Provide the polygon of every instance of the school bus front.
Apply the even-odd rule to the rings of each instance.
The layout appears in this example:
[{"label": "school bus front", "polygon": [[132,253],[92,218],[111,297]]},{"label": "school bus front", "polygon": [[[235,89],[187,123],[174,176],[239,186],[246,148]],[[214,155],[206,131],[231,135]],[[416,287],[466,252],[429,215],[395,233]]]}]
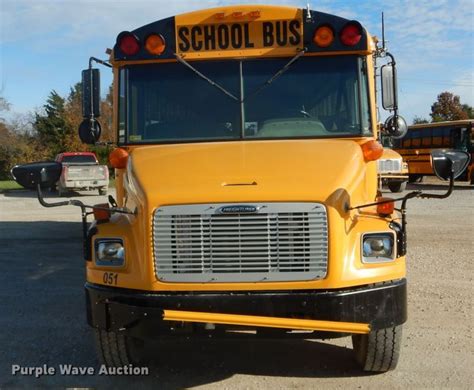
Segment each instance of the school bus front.
[{"label": "school bus front", "polygon": [[383,151],[377,140],[373,55],[375,50],[371,37],[359,23],[319,12],[287,7],[253,6],[232,6],[178,15],[119,35],[112,54],[116,103],[115,118],[119,148],[111,156],[116,168],[117,203],[130,213],[115,214],[90,226],[86,248],[88,320],[97,333],[102,357],[108,365],[127,365],[139,352],[139,340],[175,334],[217,330],[230,331],[243,326],[263,334],[265,328],[278,328],[282,337],[299,328],[315,332],[304,337],[328,336],[328,332],[352,334],[357,361],[368,371],[385,371],[395,367],[400,346],[401,326],[406,320],[405,244],[392,210],[354,207],[377,200],[377,160]]}]

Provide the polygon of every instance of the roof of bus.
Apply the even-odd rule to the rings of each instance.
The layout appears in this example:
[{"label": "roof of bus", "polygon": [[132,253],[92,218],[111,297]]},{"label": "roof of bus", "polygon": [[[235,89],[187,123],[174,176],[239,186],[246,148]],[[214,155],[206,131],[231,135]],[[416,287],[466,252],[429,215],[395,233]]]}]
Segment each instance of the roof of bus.
[{"label": "roof of bus", "polygon": [[413,125],[409,125],[409,129],[434,128],[433,127],[455,126],[469,125],[470,124],[474,126],[474,119],[465,119],[467,120],[446,121],[429,123],[425,123]]}]

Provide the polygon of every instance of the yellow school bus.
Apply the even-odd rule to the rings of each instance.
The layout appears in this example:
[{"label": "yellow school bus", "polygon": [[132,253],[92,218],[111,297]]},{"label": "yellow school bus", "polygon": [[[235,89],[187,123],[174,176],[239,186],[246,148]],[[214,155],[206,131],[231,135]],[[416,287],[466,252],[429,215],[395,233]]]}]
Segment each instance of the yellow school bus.
[{"label": "yellow school bus", "polygon": [[385,371],[396,367],[401,341],[402,324],[406,321],[406,271],[402,231],[391,203],[360,209],[354,207],[377,200],[377,160],[384,150],[377,141],[374,59],[377,44],[359,22],[311,10],[277,6],[248,5],[217,8],[174,16],[119,34],[109,59],[114,75],[115,125],[118,147],[109,158],[116,171],[116,205],[130,213],[96,213],[96,222],[89,228],[86,241],[88,323],[96,330],[100,356],[107,365],[124,365],[136,360],[145,339],[205,332],[216,334],[245,329],[264,335],[273,327],[281,337],[293,336],[303,329],[306,338],[345,334],[352,335],[356,359],[367,371]]},{"label": "yellow school bus", "polygon": [[378,171],[380,187],[385,185],[389,188],[391,192],[401,192],[405,190],[408,179],[408,165],[403,160],[400,154],[390,148],[384,148],[384,152],[378,161]]},{"label": "yellow school bus", "polygon": [[[314,10],[275,6],[248,5],[222,7],[177,15],[119,34],[108,61],[91,58],[83,76],[83,117],[78,133],[86,144],[99,140],[99,73],[92,65],[93,61],[111,67],[114,77],[114,127],[117,133],[117,147],[109,156],[116,173],[116,199],[109,197],[110,204],[87,206],[76,199],[50,204],[41,197],[41,188],[53,184],[62,170],[59,163],[38,163],[16,167],[11,171],[18,181],[37,190],[40,203],[45,206],[75,205],[81,207],[83,219],[87,317],[96,334],[99,355],[107,366],[122,366],[140,361],[147,340],[165,337],[216,336],[243,331],[261,336],[318,338],[344,335],[351,336],[356,360],[366,371],[386,371],[396,367],[401,345],[402,325],[407,319],[405,202],[422,193],[409,193],[402,199],[401,216],[391,199],[379,198],[376,161],[384,154],[378,135],[374,59],[390,60],[381,69],[383,107],[394,112],[383,128],[385,136],[403,136],[404,121],[397,113],[395,60],[358,22]],[[440,177],[451,179],[450,191],[438,199],[449,195],[457,168],[465,164],[466,156],[436,154]],[[88,226],[86,217],[93,212],[96,220]]]},{"label": "yellow school bus", "polygon": [[408,164],[410,181],[416,181],[421,179],[425,176],[430,176],[434,175],[433,169],[430,163],[430,154],[432,150],[459,150],[467,152],[471,155],[471,162],[466,168],[459,178],[459,180],[469,181],[474,184],[474,119],[466,119],[468,120],[447,121],[432,123],[420,124],[409,126],[407,134],[402,138],[394,141],[394,147],[397,152],[401,154],[404,160]]}]

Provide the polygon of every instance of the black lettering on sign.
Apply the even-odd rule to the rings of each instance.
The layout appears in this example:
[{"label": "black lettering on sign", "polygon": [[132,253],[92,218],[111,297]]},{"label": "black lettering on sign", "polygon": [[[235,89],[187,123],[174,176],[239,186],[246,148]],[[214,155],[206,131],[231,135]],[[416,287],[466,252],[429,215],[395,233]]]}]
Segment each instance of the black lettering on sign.
[{"label": "black lettering on sign", "polygon": [[210,26],[204,26],[204,42],[205,50],[215,50],[216,46],[215,28],[214,24]]},{"label": "black lettering on sign", "polygon": [[301,40],[301,35],[299,30],[300,28],[300,24],[299,20],[291,20],[289,24],[289,30],[290,34],[289,41],[290,44],[295,46],[299,44]]},{"label": "black lettering on sign", "polygon": [[243,40],[242,31],[242,26],[239,24],[233,24],[231,27],[231,39],[233,49],[237,49],[241,48]]},{"label": "black lettering on sign", "polygon": [[186,27],[180,27],[178,31],[178,35],[181,41],[179,44],[179,49],[184,52],[189,50],[190,48],[190,43],[188,38],[189,34],[189,29]]},{"label": "black lettering on sign", "polygon": [[202,49],[203,45],[202,41],[201,39],[197,37],[202,35],[202,31],[200,27],[201,26],[193,26],[191,30],[191,45],[194,51],[198,51]]},{"label": "black lettering on sign", "polygon": [[287,45],[288,37],[287,25],[287,21],[283,21],[281,22],[276,22],[276,41],[279,46],[285,46]]},{"label": "black lettering on sign", "polygon": [[218,45],[220,49],[227,49],[229,46],[229,30],[227,25],[219,25],[218,29],[217,30],[218,41]]},{"label": "black lettering on sign", "polygon": [[262,24],[263,34],[262,39],[263,37],[263,45],[264,47],[273,46],[274,42],[274,38],[273,33],[274,27],[272,22],[263,22]]},{"label": "black lettering on sign", "polygon": [[245,48],[252,48],[254,47],[254,43],[250,41],[250,37],[249,26],[247,23],[244,26],[244,42]]}]

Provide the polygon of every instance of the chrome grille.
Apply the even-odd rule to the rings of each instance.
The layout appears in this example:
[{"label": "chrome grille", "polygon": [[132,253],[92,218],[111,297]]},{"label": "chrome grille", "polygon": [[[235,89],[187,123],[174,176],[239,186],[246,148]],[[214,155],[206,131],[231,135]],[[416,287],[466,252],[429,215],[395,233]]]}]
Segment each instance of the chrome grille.
[{"label": "chrome grille", "polygon": [[378,169],[379,173],[396,172],[401,172],[402,170],[402,160],[400,159],[384,159],[378,161]]},{"label": "chrome grille", "polygon": [[256,203],[254,204],[241,204],[237,206],[256,206],[256,213],[220,213],[220,209],[235,205],[223,204],[191,205],[185,206],[163,206],[155,211],[153,221],[154,257],[156,275],[159,280],[174,282],[242,282],[311,280],[325,277],[327,270],[327,219],[325,206],[314,203]]}]

